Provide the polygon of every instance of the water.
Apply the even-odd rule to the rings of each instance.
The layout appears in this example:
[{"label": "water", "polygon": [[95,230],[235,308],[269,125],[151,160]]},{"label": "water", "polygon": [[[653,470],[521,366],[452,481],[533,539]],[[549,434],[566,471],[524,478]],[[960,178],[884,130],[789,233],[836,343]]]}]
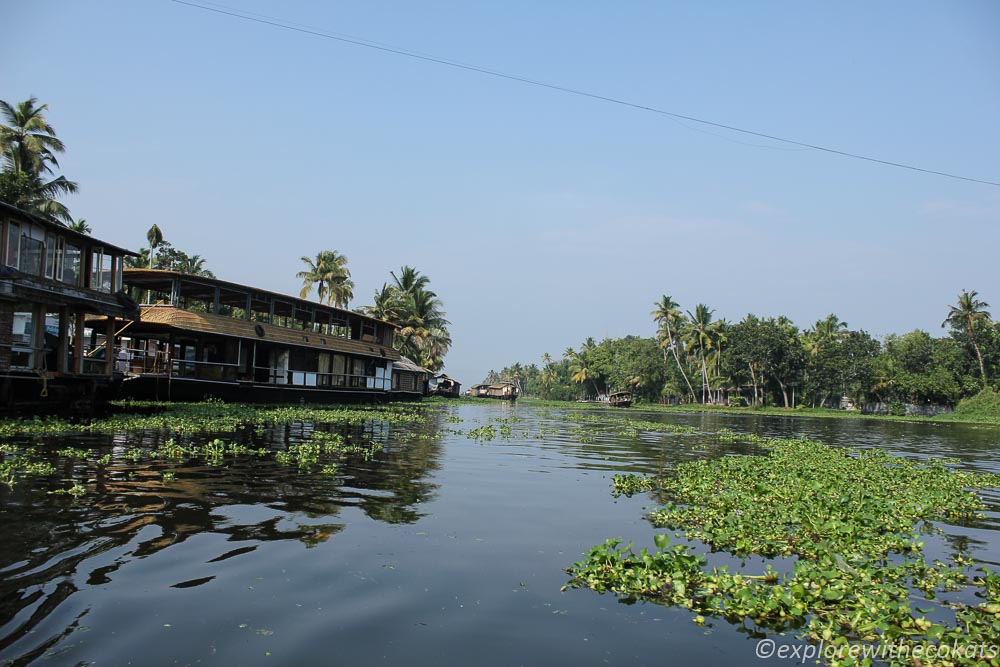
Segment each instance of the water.
[{"label": "water", "polygon": [[[647,495],[615,499],[609,494],[614,473],[655,473],[681,460],[746,451],[745,446],[722,444],[709,435],[643,432],[636,438],[618,433],[620,428],[579,422],[580,412],[495,403],[427,408],[427,423],[406,431],[373,422],[363,436],[385,444],[375,459],[351,458],[335,477],[301,473],[270,458],[240,457],[222,466],[155,461],[132,464],[120,458],[126,445],[157,443],[165,434],[126,434],[52,439],[52,446],[98,446],[116,457],[108,469],[90,480],[92,491],[80,498],[47,494],[88,470],[85,462],[60,460],[56,476],[0,490],[0,664],[94,665],[410,665],[697,664],[755,664],[754,640],[723,621],[699,629],[687,611],[643,603],[628,605],[587,590],[559,591],[569,578],[564,570],[592,546],[614,536],[652,547],[653,530],[642,516],[653,501]],[[970,469],[1000,472],[1000,429],[955,425],[854,420],[644,413],[634,410],[586,413],[678,423],[709,431],[725,428],[774,436],[806,436],[839,446],[879,447],[910,455],[956,456]],[[1000,567],[1000,492],[987,490],[987,519],[970,527],[947,526],[941,550],[963,545],[976,560]],[[309,435],[310,424],[223,435],[279,450]],[[479,442],[457,432],[492,423],[499,429],[496,439]],[[511,437],[500,437],[498,419],[510,419]],[[163,483],[162,471],[175,471],[174,481]]]}]

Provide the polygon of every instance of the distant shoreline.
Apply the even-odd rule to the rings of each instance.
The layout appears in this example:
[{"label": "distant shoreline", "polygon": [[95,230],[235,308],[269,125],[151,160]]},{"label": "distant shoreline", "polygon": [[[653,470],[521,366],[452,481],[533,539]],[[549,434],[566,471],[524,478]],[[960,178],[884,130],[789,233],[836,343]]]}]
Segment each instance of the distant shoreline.
[{"label": "distant shoreline", "polygon": [[[628,408],[612,408],[608,404],[567,401],[558,401],[522,396],[517,403],[540,407],[584,410],[605,409],[625,412],[636,410],[684,414],[707,413],[731,415],[754,415],[788,417],[807,417],[845,419],[859,419],[910,422],[952,424],[956,423],[983,426],[1000,427],[1000,416],[968,415],[949,413],[932,417],[879,415],[863,414],[859,411],[837,410],[826,408],[786,408],[774,406],[750,408],[698,404],[664,405],[644,403]],[[459,400],[464,402],[487,403],[494,404],[495,400],[462,396]],[[441,399],[441,402],[453,401],[457,399]]]}]

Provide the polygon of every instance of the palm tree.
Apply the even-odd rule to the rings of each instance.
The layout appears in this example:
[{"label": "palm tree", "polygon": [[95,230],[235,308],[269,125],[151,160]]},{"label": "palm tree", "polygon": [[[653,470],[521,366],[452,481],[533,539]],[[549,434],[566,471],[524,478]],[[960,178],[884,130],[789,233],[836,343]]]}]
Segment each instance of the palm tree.
[{"label": "palm tree", "polygon": [[319,301],[342,308],[346,308],[353,297],[354,284],[350,277],[346,256],[340,254],[335,250],[325,250],[318,253],[315,260],[303,256],[300,260],[308,266],[307,270],[298,272],[295,276],[303,280],[303,285],[299,297],[305,299],[315,286]]},{"label": "palm tree", "polygon": [[175,269],[181,273],[200,276],[206,273],[204,266],[206,260],[196,253],[195,255],[183,256]]},{"label": "palm tree", "polygon": [[399,311],[398,307],[399,299],[398,291],[393,287],[384,282],[382,288],[374,293],[373,301],[373,305],[369,306],[362,306],[361,311],[371,316],[393,323],[397,323],[399,319]]},{"label": "palm tree", "polygon": [[80,232],[78,233],[88,234],[92,233],[92,229],[89,225],[85,219],[82,218],[69,224],[67,224],[67,228],[73,231]]},{"label": "palm tree", "polygon": [[683,316],[677,303],[669,296],[663,295],[659,302],[654,302],[655,310],[650,313],[660,326],[661,341],[660,346],[666,355],[666,349],[670,349],[680,372],[688,388],[693,403],[697,402],[693,388],[681,362],[678,351],[678,342],[675,338],[675,333],[683,324]]},{"label": "palm tree", "polygon": [[149,268],[152,269],[155,255],[155,249],[163,243],[163,235],[158,225],[153,224],[147,232],[147,240],[149,244]]},{"label": "palm tree", "polygon": [[977,299],[978,292],[974,290],[970,292],[964,289],[959,296],[957,305],[950,306],[949,314],[942,324],[942,328],[950,325],[953,330],[964,333],[968,336],[976,354],[980,368],[982,381],[985,387],[987,381],[985,367],[976,331],[977,327],[981,324],[989,324],[991,316],[987,309],[989,304]]},{"label": "palm tree", "polygon": [[37,104],[37,98],[32,97],[16,105],[0,100],[0,110],[7,124],[0,124],[0,153],[3,157],[3,175],[13,180],[12,191],[7,196],[12,204],[36,214],[69,223],[72,219],[66,206],[55,200],[58,196],[78,191],[78,185],[61,175],[50,180],[44,179],[53,173],[52,166],[59,167],[55,154],[63,152],[66,148],[44,116],[49,106]]},{"label": "palm tree", "polygon": [[707,403],[707,394],[709,389],[708,358],[708,353],[715,344],[716,323],[711,320],[715,311],[704,304],[698,304],[694,312],[688,311],[688,321],[683,335],[684,341],[688,348],[697,350],[702,374],[702,401]]}]

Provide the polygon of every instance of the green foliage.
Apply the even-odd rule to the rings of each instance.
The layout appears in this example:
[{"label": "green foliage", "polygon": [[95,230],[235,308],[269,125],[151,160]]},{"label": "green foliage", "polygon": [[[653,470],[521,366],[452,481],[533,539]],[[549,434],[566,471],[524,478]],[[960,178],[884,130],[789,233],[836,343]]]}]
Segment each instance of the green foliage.
[{"label": "green foliage", "polygon": [[1000,420],[1000,393],[991,388],[985,388],[973,396],[961,400],[955,408],[955,414],[960,416],[984,418],[992,420]]},{"label": "green foliage", "polygon": [[373,305],[361,307],[361,312],[388,321],[400,327],[395,337],[394,345],[401,353],[423,367],[435,372],[444,367],[444,358],[452,344],[443,303],[434,291],[429,288],[430,278],[412,267],[403,265],[398,276],[395,272],[390,272],[394,284],[384,283],[381,290],[375,292]]},{"label": "green foliage", "polygon": [[735,456],[683,463],[661,479],[615,478],[615,493],[653,486],[668,502],[649,517],[655,526],[681,531],[682,538],[742,557],[797,558],[775,571],[770,564],[758,573],[731,572],[725,567],[708,568],[707,559],[688,544],[670,545],[668,535],[654,535],[655,553],[611,540],[597,546],[571,568],[570,585],[690,609],[701,617],[714,615],[739,624],[749,621],[760,630],[781,631],[795,629],[811,641],[921,645],[928,643],[994,643],[1000,624],[1000,607],[993,602],[975,605],[952,602],[950,621],[938,615],[933,622],[910,602],[917,595],[928,599],[960,588],[983,587],[985,597],[995,596],[999,585],[993,573],[977,578],[971,575],[972,560],[958,553],[951,564],[925,562],[919,530],[927,530],[933,521],[965,521],[979,517],[983,502],[971,489],[1000,485],[1000,475],[980,475],[954,470],[949,460],[921,460],[892,456],[880,450],[847,451],[804,440],[773,440],[722,433],[723,440],[748,440],[768,449],[768,456]]}]

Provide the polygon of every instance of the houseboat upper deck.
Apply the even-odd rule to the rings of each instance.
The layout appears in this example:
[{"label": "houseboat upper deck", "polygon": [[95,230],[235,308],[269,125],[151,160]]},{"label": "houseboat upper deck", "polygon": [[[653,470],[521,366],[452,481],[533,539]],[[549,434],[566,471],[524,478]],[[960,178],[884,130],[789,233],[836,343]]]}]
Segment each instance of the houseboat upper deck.
[{"label": "houseboat upper deck", "polygon": [[153,269],[125,269],[124,283],[142,303],[139,318],[123,332],[117,361],[127,376],[122,389],[127,396],[179,400],[199,400],[207,396],[243,401],[284,402],[302,400],[317,402],[386,397],[392,390],[392,369],[401,356],[392,346],[396,325],[359,313],[266,290],[207,277]]}]

